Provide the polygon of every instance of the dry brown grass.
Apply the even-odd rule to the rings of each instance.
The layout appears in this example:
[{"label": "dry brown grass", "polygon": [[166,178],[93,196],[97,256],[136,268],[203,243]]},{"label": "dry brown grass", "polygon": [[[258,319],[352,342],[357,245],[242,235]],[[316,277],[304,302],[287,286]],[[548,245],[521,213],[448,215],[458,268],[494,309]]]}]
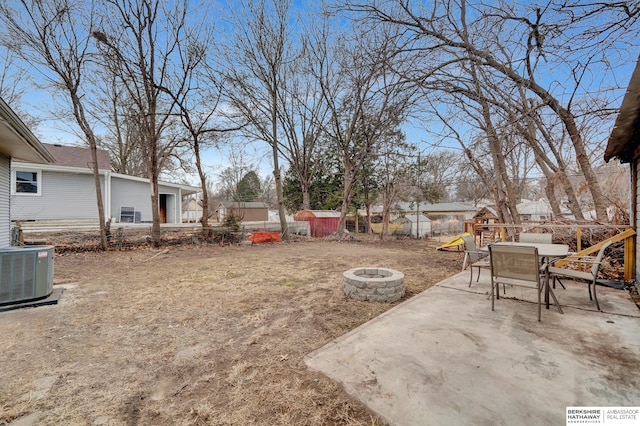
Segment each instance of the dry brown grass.
[{"label": "dry brown grass", "polygon": [[303,356],[396,305],[348,300],[341,291],[341,273],[354,266],[380,266],[404,271],[408,298],[460,270],[461,253],[435,252],[435,242],[396,240],[386,242],[295,242],[258,246],[183,246],[158,251],[146,248],[127,252],[79,253],[56,256],[56,280],[67,286],[59,305],[0,313],[0,339],[4,344],[0,356],[0,425],[29,414],[39,417],[38,424],[80,424],[287,425],[379,425],[383,423],[350,397],[336,384],[305,367]]}]

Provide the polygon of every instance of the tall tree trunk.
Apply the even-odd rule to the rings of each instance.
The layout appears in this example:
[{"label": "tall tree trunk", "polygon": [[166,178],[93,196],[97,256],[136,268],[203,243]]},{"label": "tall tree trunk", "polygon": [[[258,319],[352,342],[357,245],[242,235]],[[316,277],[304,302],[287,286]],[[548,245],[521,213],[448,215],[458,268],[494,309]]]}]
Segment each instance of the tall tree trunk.
[{"label": "tall tree trunk", "polygon": [[478,96],[478,101],[481,107],[483,120],[485,125],[485,130],[490,150],[492,155],[494,168],[496,173],[495,180],[498,191],[502,193],[497,201],[499,208],[502,208],[506,219],[515,224],[520,224],[520,218],[517,209],[517,200],[512,181],[508,174],[501,141],[498,135],[497,131],[492,122],[490,106],[482,92],[480,81],[477,74],[475,64],[472,62],[470,70]]},{"label": "tall tree trunk", "polygon": [[77,95],[74,90],[70,88],[70,95],[74,111],[74,115],[78,124],[82,130],[90,149],[95,190],[98,213],[100,236],[100,243],[102,251],[108,248],[106,232],[106,226],[102,191],[100,181],[99,167],[97,153],[97,145],[95,136],[86,118],[81,100]]},{"label": "tall tree trunk", "polygon": [[151,193],[150,200],[152,208],[152,219],[151,238],[153,246],[157,248],[160,247],[161,239],[159,205],[158,184],[157,179],[151,179],[150,186]]},{"label": "tall tree trunk", "polygon": [[283,188],[279,163],[278,140],[278,83],[277,79],[279,75],[277,69],[273,67],[271,77],[272,77],[271,96],[271,128],[272,138],[271,142],[273,162],[274,168],[273,172],[276,190],[279,219],[281,227],[281,235],[284,240],[288,237],[288,227],[285,214]]},{"label": "tall tree trunk", "polygon": [[346,233],[346,217],[348,213],[348,209],[352,198],[352,194],[354,182],[353,169],[353,165],[348,161],[343,161],[344,167],[344,174],[343,178],[344,186],[343,202],[341,206],[341,210],[337,230],[338,235],[340,236]]},{"label": "tall tree trunk", "polygon": [[382,214],[383,218],[382,225],[382,229],[379,238],[382,241],[385,237],[388,232],[389,228],[390,214],[390,209],[388,205],[389,204],[386,196],[385,195],[385,199],[383,202],[383,210]]},{"label": "tall tree trunk", "polygon": [[[515,126],[525,139],[533,151],[535,160],[547,181],[547,185],[545,185],[545,195],[551,208],[553,217],[561,217],[562,215],[561,209],[555,195],[555,179],[553,179],[553,173],[549,167],[550,161],[547,155],[544,153],[536,139],[536,135],[535,124],[531,116],[531,112],[529,111],[524,115],[527,122],[525,127],[516,122]],[[526,100],[523,95],[524,103]]]},{"label": "tall tree trunk", "polygon": [[310,184],[307,180],[301,179],[301,186],[303,199],[302,202],[302,209],[305,210],[309,210],[311,209],[310,198]]},{"label": "tall tree trunk", "polygon": [[[589,160],[583,140],[573,115],[569,109],[562,106],[559,100],[543,87],[536,82],[532,74],[527,77],[519,73],[519,70],[498,59],[490,49],[479,48],[473,43],[473,39],[467,35],[466,8],[467,4],[464,0],[459,3],[462,29],[454,28],[453,33],[460,36],[462,40],[457,40],[450,36],[452,33],[436,26],[432,20],[420,16],[411,10],[411,2],[397,1],[398,10],[406,13],[407,20],[396,18],[391,14],[384,13],[378,4],[365,4],[359,5],[359,10],[371,12],[382,21],[386,21],[399,25],[404,25],[413,30],[427,43],[440,44],[466,52],[470,61],[478,67],[490,67],[503,75],[515,83],[530,90],[558,115],[571,139],[578,164],[584,176],[593,200],[596,215],[598,220],[606,220],[606,199],[603,194],[599,183]],[[450,22],[454,22],[449,16]]]},{"label": "tall tree trunk", "polygon": [[[539,124],[538,129],[546,142],[549,150],[553,155],[556,161],[557,165],[554,165],[550,160],[547,163],[555,174],[556,180],[559,181],[567,197],[569,208],[572,213],[577,220],[584,220],[584,216],[579,201],[572,184],[566,173],[568,167],[561,154],[555,145],[553,139],[546,129]],[[543,149],[541,147],[540,151],[541,157],[546,155]]]},{"label": "tall tree trunk", "polygon": [[555,112],[563,123],[572,142],[577,162],[584,176],[593,200],[597,220],[607,220],[606,205],[606,199],[603,194],[599,183],[588,157],[582,137],[575,121],[574,115],[567,109],[562,106],[559,101],[546,90],[531,79],[527,79],[521,76],[511,69],[504,66],[486,53],[482,54],[474,48],[471,48],[474,54],[480,58],[493,68],[502,72],[513,81],[526,87],[539,96],[541,100]]},{"label": "tall tree trunk", "polygon": [[207,186],[206,175],[202,166],[199,143],[197,137],[198,136],[194,136],[194,153],[196,161],[196,167],[200,180],[201,188],[203,192],[202,199],[202,208],[203,212],[202,216],[200,220],[203,229],[203,233],[207,232],[206,227],[207,229],[209,225],[208,220],[208,195]]},{"label": "tall tree trunk", "polygon": [[[159,211],[160,207],[158,189],[159,167],[157,148],[157,141],[155,137],[152,137],[152,141],[150,142],[151,160],[149,176],[150,174],[151,201],[152,219],[152,224],[151,237],[153,246],[157,248],[161,245],[160,213]],[[155,123],[151,123],[152,131],[151,135],[154,135],[155,131]]]}]

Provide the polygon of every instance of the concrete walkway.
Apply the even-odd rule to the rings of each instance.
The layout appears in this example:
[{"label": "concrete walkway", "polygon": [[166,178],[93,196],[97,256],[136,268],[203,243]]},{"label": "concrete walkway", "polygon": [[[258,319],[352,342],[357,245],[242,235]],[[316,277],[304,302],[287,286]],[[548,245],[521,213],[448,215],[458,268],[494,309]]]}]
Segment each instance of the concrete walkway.
[{"label": "concrete walkway", "polygon": [[542,322],[538,322],[535,290],[507,287],[507,296],[515,299],[496,299],[496,309],[492,312],[487,296],[490,286],[486,269],[479,283],[468,288],[469,272],[465,271],[440,283],[305,357],[307,366],[344,385],[346,391],[392,425],[565,425],[567,406],[640,406],[640,312],[625,290],[597,287],[602,313],[589,300],[586,284],[566,282],[567,288],[554,290],[565,312],[561,315],[554,306],[542,312]]}]

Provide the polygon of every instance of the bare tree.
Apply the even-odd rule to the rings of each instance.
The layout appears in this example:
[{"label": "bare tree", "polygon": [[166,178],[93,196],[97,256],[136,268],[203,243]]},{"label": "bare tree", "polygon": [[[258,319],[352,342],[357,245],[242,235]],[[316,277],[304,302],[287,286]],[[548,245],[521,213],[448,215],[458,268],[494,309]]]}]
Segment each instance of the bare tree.
[{"label": "bare tree", "polygon": [[83,2],[76,3],[69,0],[61,0],[53,2],[22,0],[14,3],[15,8],[5,3],[0,4],[0,17],[14,43],[17,52],[23,59],[40,68],[41,75],[46,76],[51,87],[66,95],[74,117],[90,149],[97,202],[100,232],[101,249],[107,249],[107,232],[97,157],[97,139],[88,115],[86,100],[84,96],[87,92],[84,86],[92,53],[90,44],[94,13],[93,8]]},{"label": "bare tree", "polygon": [[387,35],[367,32],[353,28],[350,37],[343,36],[336,39],[326,36],[316,41],[313,52],[317,66],[314,71],[322,90],[322,94],[330,113],[329,122],[325,130],[331,142],[335,147],[343,167],[343,197],[338,232],[344,232],[347,214],[354,192],[355,177],[366,162],[377,153],[377,145],[390,129],[397,127],[405,119],[414,94],[394,79],[394,75],[391,71],[390,50],[394,40]]},{"label": "bare tree", "polygon": [[[359,12],[374,25],[389,25],[404,31],[403,43],[397,52],[438,60],[417,69],[411,76],[412,81],[428,82],[433,72],[446,67],[457,67],[461,62],[473,63],[478,67],[489,69],[538,97],[547,108],[559,117],[571,141],[576,160],[587,182],[597,216],[606,218],[606,202],[590,161],[583,136],[572,108],[575,96],[584,86],[584,79],[595,55],[588,55],[585,61],[568,63],[558,51],[547,47],[554,38],[561,38],[569,45],[569,36],[575,29],[546,24],[552,14],[547,10],[533,7],[528,8],[509,5],[504,1],[490,7],[475,4],[473,14],[467,14],[469,8],[466,1],[445,0],[435,2],[432,7],[418,6],[403,0],[389,0],[372,3],[349,2],[349,9]],[[569,69],[573,88],[568,97],[554,90],[564,86],[538,77],[549,71],[539,66],[542,60],[549,61],[553,54],[558,67]]]},{"label": "bare tree", "polygon": [[171,81],[169,85],[160,87],[175,103],[178,109],[178,114],[183,127],[187,133],[186,140],[195,158],[195,166],[199,177],[202,190],[202,201],[203,215],[200,220],[203,228],[209,227],[208,218],[209,204],[207,176],[202,159],[203,151],[222,140],[222,134],[239,130],[243,127],[243,123],[236,126],[221,124],[225,119],[219,111],[222,95],[222,86],[217,80],[214,69],[207,62],[207,52],[213,44],[214,40],[205,21],[200,21],[196,24],[192,23],[190,30],[184,38],[183,42],[177,46],[180,67],[168,76]]},{"label": "bare tree", "polygon": [[477,207],[481,201],[490,195],[490,191],[486,184],[480,179],[477,176],[473,170],[467,168],[459,177],[456,182],[457,187],[456,192],[458,199],[471,202]]},{"label": "bare tree", "polygon": [[240,150],[232,149],[228,158],[230,165],[217,173],[218,181],[219,194],[226,200],[233,200],[237,198],[241,180],[246,174],[252,171],[256,171],[255,165],[247,162],[244,153]]},{"label": "bare tree", "polygon": [[186,0],[175,2],[156,0],[105,0],[106,6],[101,27],[91,32],[102,50],[103,64],[110,72],[118,77],[139,114],[140,126],[141,146],[148,161],[148,177],[150,181],[152,221],[152,242],[157,248],[160,244],[160,220],[158,182],[163,163],[169,159],[179,140],[171,138],[163,139],[163,132],[170,123],[169,119],[175,106],[175,100],[163,98],[164,91],[160,88],[169,86],[169,72],[179,62],[178,53],[185,32],[188,5]]},{"label": "bare tree", "polygon": [[[317,168],[321,166],[318,157],[318,151],[320,147],[321,138],[328,119],[328,109],[322,94],[319,81],[313,77],[317,72],[318,63],[314,61],[310,48],[318,39],[322,40],[323,34],[322,29],[315,29],[308,32],[302,39],[303,46],[300,55],[296,57],[285,66],[279,100],[278,116],[285,138],[279,141],[279,149],[284,159],[288,161],[290,169],[296,174],[300,183],[302,195],[302,209],[310,209],[310,190]],[[324,18],[321,25],[327,25],[328,21]]]},{"label": "bare tree", "polygon": [[383,210],[382,213],[383,225],[379,237],[382,241],[388,232],[391,212],[394,205],[400,200],[403,193],[406,194],[410,185],[413,172],[411,165],[411,151],[416,148],[406,143],[404,134],[397,131],[389,132],[386,137],[381,138],[378,149],[377,164],[375,177],[378,181]]},{"label": "bare tree", "polygon": [[24,88],[20,83],[28,77],[24,69],[17,64],[18,59],[14,51],[9,47],[14,44],[0,35],[0,96],[5,102],[11,106],[14,111],[17,111],[23,120],[27,119],[26,112],[21,110],[20,105],[25,92]]},{"label": "bare tree", "polygon": [[99,73],[93,76],[87,76],[93,81],[97,91],[92,99],[87,99],[91,106],[91,112],[94,120],[99,123],[106,131],[98,141],[98,147],[108,151],[111,159],[112,170],[118,173],[141,177],[148,177],[148,161],[144,158],[141,145],[141,135],[140,114],[136,110],[134,103],[129,98],[126,90],[116,75],[103,73]]},{"label": "bare tree", "polygon": [[290,0],[261,0],[257,1],[243,0],[237,4],[232,17],[234,30],[231,35],[232,38],[224,53],[224,59],[228,65],[225,71],[226,83],[233,106],[248,124],[244,133],[255,140],[267,142],[271,149],[271,157],[273,164],[273,172],[277,196],[282,236],[286,238],[288,232],[286,219],[279,158],[280,140],[280,125],[279,110],[283,93],[283,81],[286,66],[295,56],[291,43],[289,22],[291,4]]}]

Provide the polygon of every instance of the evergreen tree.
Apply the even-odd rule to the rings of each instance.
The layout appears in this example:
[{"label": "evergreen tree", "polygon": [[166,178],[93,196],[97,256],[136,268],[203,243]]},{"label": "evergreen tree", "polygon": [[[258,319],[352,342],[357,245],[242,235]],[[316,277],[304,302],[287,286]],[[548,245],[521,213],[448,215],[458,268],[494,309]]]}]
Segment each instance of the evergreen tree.
[{"label": "evergreen tree", "polygon": [[244,175],[238,184],[238,188],[234,197],[234,201],[239,202],[251,202],[256,200],[262,193],[260,178],[258,176],[254,171],[250,171]]}]

